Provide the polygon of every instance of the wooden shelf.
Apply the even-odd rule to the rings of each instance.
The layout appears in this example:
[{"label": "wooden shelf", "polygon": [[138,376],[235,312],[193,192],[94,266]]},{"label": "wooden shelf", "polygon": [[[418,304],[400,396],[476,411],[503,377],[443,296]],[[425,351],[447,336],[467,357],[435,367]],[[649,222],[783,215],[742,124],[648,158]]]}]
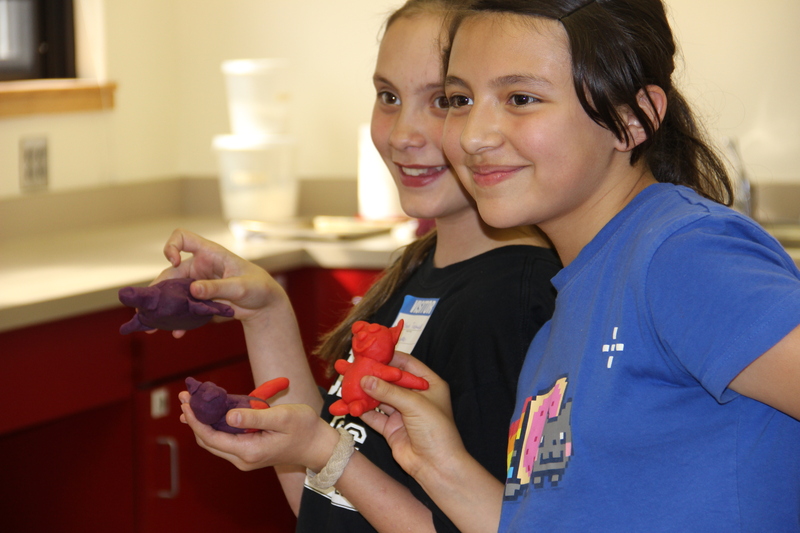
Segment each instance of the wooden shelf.
[{"label": "wooden shelf", "polygon": [[113,109],[116,83],[110,82],[99,82],[92,80],[68,79],[52,79],[50,80],[35,80],[0,82],[0,117],[22,116],[26,115],[108,110]]}]

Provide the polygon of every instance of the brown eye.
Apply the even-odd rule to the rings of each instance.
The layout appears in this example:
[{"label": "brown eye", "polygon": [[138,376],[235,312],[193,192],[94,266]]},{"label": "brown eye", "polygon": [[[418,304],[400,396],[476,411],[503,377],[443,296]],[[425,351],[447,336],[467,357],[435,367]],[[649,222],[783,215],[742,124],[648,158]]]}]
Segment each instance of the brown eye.
[{"label": "brown eye", "polygon": [[449,101],[447,97],[442,95],[434,99],[434,100],[433,104],[435,108],[442,109],[447,109],[449,106]]},{"label": "brown eye", "polygon": [[513,94],[510,99],[513,106],[523,106],[539,101],[534,97],[529,95],[521,94]]},{"label": "brown eye", "polygon": [[461,95],[454,95],[449,98],[449,106],[452,108],[458,108],[470,105],[472,104],[472,100],[468,97]]},{"label": "brown eye", "polygon": [[384,91],[377,94],[380,101],[384,104],[389,105],[400,105],[400,99],[394,94],[387,91]]}]

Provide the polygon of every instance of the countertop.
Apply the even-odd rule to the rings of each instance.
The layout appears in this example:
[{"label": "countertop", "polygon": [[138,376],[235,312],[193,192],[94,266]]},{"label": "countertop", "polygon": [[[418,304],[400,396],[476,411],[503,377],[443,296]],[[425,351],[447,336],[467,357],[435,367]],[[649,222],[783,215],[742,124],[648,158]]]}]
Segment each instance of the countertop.
[{"label": "countertop", "polygon": [[360,239],[333,241],[272,239],[237,241],[223,220],[207,217],[172,217],[149,221],[62,232],[26,238],[3,240],[0,244],[0,332],[119,306],[118,289],[131,285],[147,285],[169,264],[161,252],[166,241],[174,228],[185,228],[216,242],[273,273],[304,267],[384,269],[407,240],[395,232]]},{"label": "countertop", "polygon": [[[147,285],[169,264],[163,256],[162,249],[171,232],[178,227],[186,228],[222,245],[274,274],[303,267],[384,269],[411,237],[395,232],[360,239],[333,241],[272,239],[237,241],[224,221],[217,217],[165,217],[143,222],[114,224],[0,241],[0,331],[6,331],[119,306],[117,294],[120,288],[131,285]],[[766,225],[766,228],[783,243],[791,257],[800,265],[800,225]]]}]

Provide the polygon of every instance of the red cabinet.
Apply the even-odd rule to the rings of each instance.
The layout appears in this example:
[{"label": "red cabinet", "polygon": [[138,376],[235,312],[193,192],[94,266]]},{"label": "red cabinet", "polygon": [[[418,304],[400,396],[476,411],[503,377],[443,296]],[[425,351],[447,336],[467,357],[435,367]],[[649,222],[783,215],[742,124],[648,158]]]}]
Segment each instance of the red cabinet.
[{"label": "red cabinet", "polygon": [[[286,277],[286,289],[297,316],[306,353],[311,354],[316,347],[321,335],[329,331],[343,319],[356,300],[363,296],[381,274],[382,270],[352,269],[327,269],[308,267],[290,272]],[[331,384],[332,378],[326,376],[325,366],[316,358],[311,356],[309,361],[316,380],[319,385],[326,387]]]},{"label": "red cabinet", "polygon": [[[1,530],[11,532],[59,532],[104,533],[110,531],[125,533],[134,533],[133,443],[131,425],[133,414],[132,401],[126,400],[65,417],[16,432],[0,436],[0,525]],[[11,403],[4,414],[14,410]]]},{"label": "red cabinet", "polygon": [[132,310],[121,308],[0,334],[0,389],[9,401],[0,422],[0,502],[2,531],[114,532],[151,533],[184,531],[203,532],[234,531],[293,532],[295,521],[272,468],[246,473],[197,446],[191,429],[179,422],[178,393],[184,389],[185,376],[214,381],[232,392],[249,393],[253,384],[240,323],[233,320],[209,324],[178,341],[168,333],[119,335],[119,326],[130,318]]},{"label": "red cabinet", "polygon": [[[132,309],[117,308],[0,334],[0,390],[7,401],[0,420],[0,529],[7,531],[107,532],[126,533],[253,531],[280,533],[294,531],[295,521],[272,468],[244,473],[198,446],[190,429],[179,422],[178,393],[184,389],[185,376],[214,382],[234,393],[246,393],[254,388],[241,326],[236,320],[211,323],[177,340],[168,333],[119,335],[118,328],[130,318]],[[378,270],[333,270],[306,268],[285,274],[287,290],[294,305],[307,351],[313,348],[320,335],[335,325],[378,276]],[[319,384],[327,384],[321,365],[311,361]]]},{"label": "red cabinet", "polygon": [[[198,446],[190,429],[179,421],[180,409],[177,394],[186,388],[182,379],[175,379],[157,386],[136,392],[136,486],[141,488],[137,491],[137,531],[173,533],[178,531],[207,532],[231,531],[242,532],[281,533],[295,531],[295,518],[286,501],[273,469],[266,468],[244,473],[226,460],[217,457]],[[193,374],[197,380],[212,381],[232,392],[236,391],[249,392],[253,387],[249,364],[245,360]]]},{"label": "red cabinet", "polygon": [[0,333],[0,390],[5,397],[17,399],[14,409],[5,409],[0,421],[0,435],[37,424],[55,420],[100,406],[129,399],[132,391],[132,364],[128,339],[118,333],[119,326],[130,318],[128,310],[120,308],[91,315],[63,320],[27,328]]},{"label": "red cabinet", "polygon": [[113,310],[0,334],[0,390],[6,400],[0,422],[0,487],[1,528],[5,531],[133,532],[134,508],[131,359],[127,340],[118,333],[119,326],[130,315],[122,310]]}]

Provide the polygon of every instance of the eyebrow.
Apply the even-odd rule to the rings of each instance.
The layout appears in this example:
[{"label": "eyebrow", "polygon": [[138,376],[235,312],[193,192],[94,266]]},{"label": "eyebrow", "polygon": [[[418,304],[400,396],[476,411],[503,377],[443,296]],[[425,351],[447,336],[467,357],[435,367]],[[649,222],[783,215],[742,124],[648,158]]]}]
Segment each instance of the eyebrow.
[{"label": "eyebrow", "polygon": [[375,83],[379,83],[391,86],[393,87],[394,85],[391,81],[384,77],[380,75],[377,74],[373,76],[373,82]]},{"label": "eyebrow", "polygon": [[[436,90],[442,90],[444,86],[441,82],[433,82],[427,84],[419,89],[417,92],[419,93],[423,93]],[[379,83],[387,85],[391,87],[395,87],[393,83],[388,79],[383,76],[377,74],[373,76],[373,83]]]},{"label": "eyebrow", "polygon": [[465,81],[455,76],[450,76],[446,76],[444,86],[447,87],[455,86],[458,87],[466,87],[467,85]]},{"label": "eyebrow", "polygon": [[516,74],[508,75],[492,80],[491,85],[496,88],[508,85],[518,84],[537,85],[543,85],[552,86],[551,82],[545,78],[539,76]]},{"label": "eyebrow", "polygon": [[[507,75],[491,80],[490,85],[494,88],[517,84],[552,86],[551,82],[545,78],[539,76],[516,74]],[[446,76],[445,83],[445,87],[467,87],[467,83],[462,79],[456,76]]]}]

